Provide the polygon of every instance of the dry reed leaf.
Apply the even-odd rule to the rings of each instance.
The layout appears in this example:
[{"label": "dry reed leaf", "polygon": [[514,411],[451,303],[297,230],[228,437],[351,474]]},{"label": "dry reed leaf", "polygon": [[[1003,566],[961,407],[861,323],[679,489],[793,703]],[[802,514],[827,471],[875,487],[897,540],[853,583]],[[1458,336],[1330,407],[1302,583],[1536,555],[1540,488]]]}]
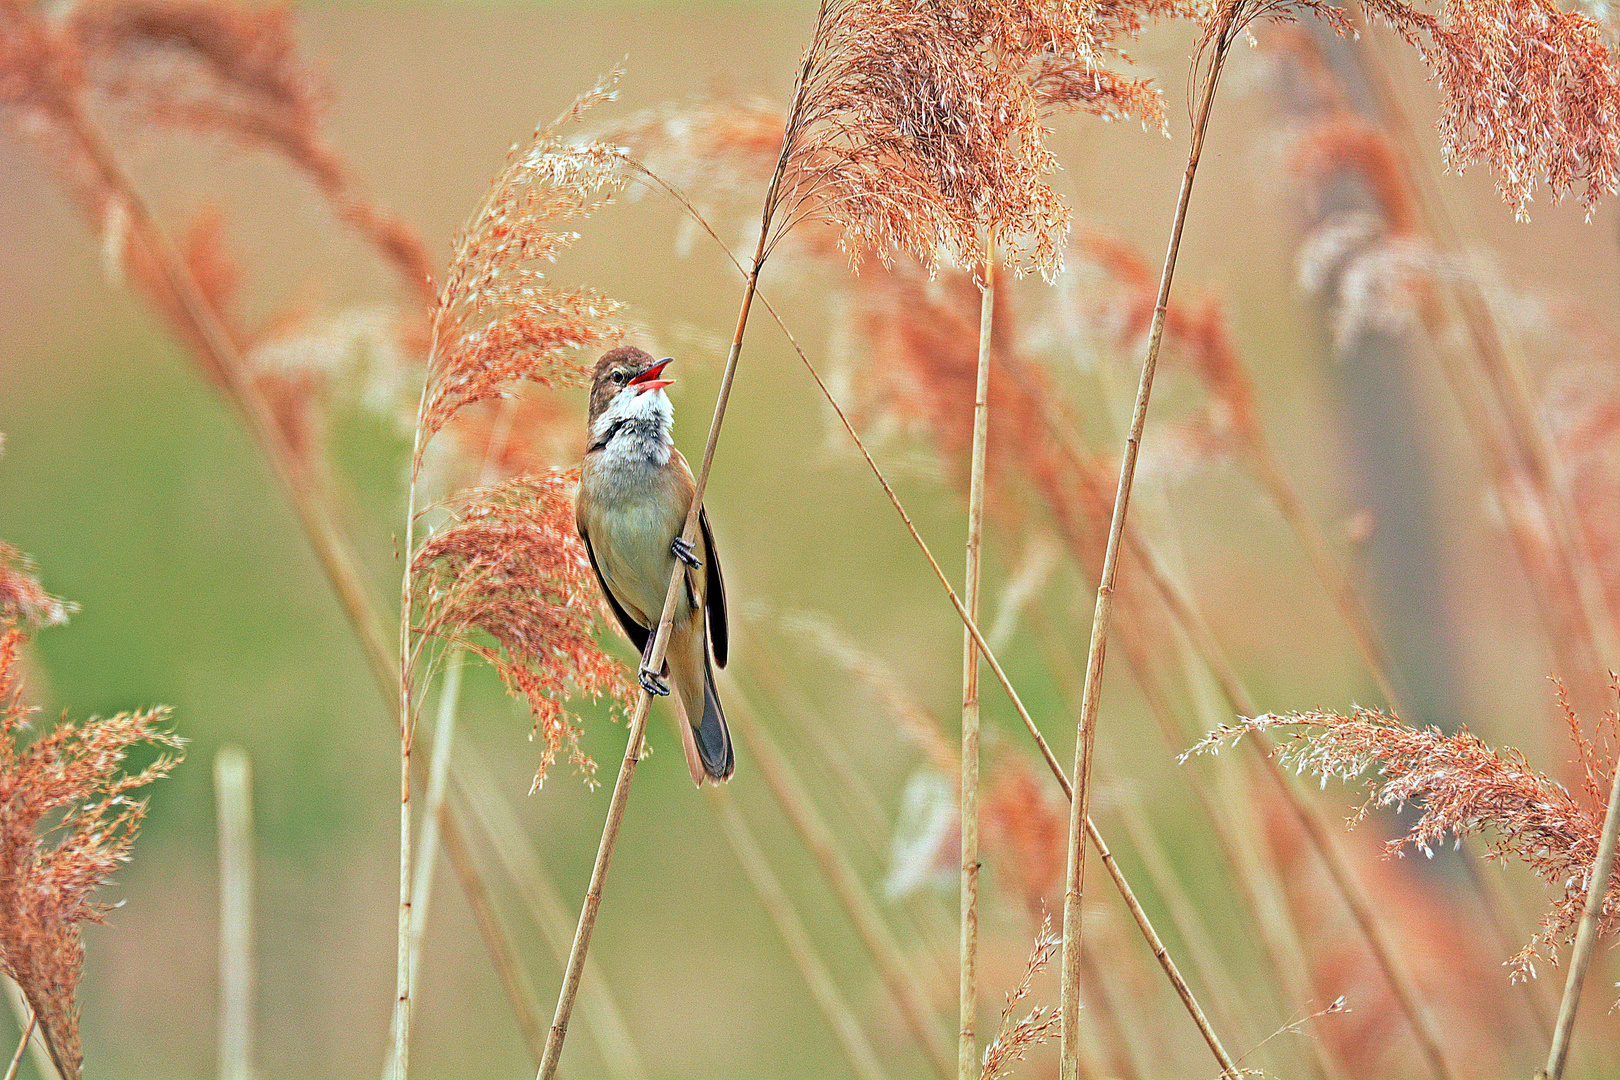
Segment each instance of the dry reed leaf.
[{"label": "dry reed leaf", "polygon": [[591,290],[562,290],[549,283],[546,267],[580,236],[570,226],[605,203],[626,181],[624,149],[597,141],[575,144],[564,141],[562,129],[613,95],[616,72],[580,98],[556,120],[537,131],[526,146],[516,147],[457,242],[450,270],[436,303],[427,380],[419,423],[419,446],[412,472],[421,469],[421,448],[463,407],[503,395],[515,382],[526,381],[549,387],[587,386],[592,364],[576,351],[586,346],[618,339],[621,333],[607,322],[621,305]]},{"label": "dry reed leaf", "polygon": [[[1413,728],[1377,710],[1359,708],[1349,714],[1315,712],[1246,718],[1214,730],[1181,757],[1213,752],[1255,731],[1267,730],[1283,738],[1278,760],[1325,783],[1330,776],[1353,782],[1375,767],[1377,777],[1364,779],[1370,795],[1351,822],[1362,820],[1372,809],[1421,804],[1422,814],[1404,836],[1389,843],[1387,853],[1400,854],[1408,845],[1427,854],[1451,837],[1482,835],[1492,859],[1523,861],[1556,892],[1552,906],[1536,936],[1511,961],[1515,978],[1533,977],[1538,956],[1557,964],[1556,949],[1571,939],[1582,912],[1597,848],[1612,765],[1581,732],[1580,722],[1559,688],[1559,698],[1583,770],[1586,801],[1577,799],[1555,780],[1532,769],[1521,753],[1510,748],[1493,749],[1465,730],[1448,736],[1435,727]],[[1620,929],[1620,881],[1612,882],[1603,906],[1600,927],[1605,934]],[[1611,711],[1599,725],[1612,736],[1620,717]]]},{"label": "dry reed leaf", "polygon": [[463,647],[495,667],[511,693],[527,700],[543,745],[534,783],[536,790],[561,751],[593,783],[595,765],[578,747],[579,729],[564,705],[569,697],[609,698],[621,711],[630,709],[634,695],[622,667],[598,645],[599,627],[605,623],[604,603],[574,521],[573,493],[578,474],[553,471],[540,475],[518,477],[494,487],[472,491],[449,506],[453,519],[418,548],[411,566],[416,635]]},{"label": "dry reed leaf", "polygon": [[77,1078],[82,1061],[75,996],[84,961],[79,924],[101,921],[108,908],[89,899],[128,855],[147,805],[132,792],[168,774],[183,755],[162,752],[149,766],[133,774],[118,771],[130,750],[146,743],[179,751],[185,741],[163,728],[169,710],[161,708],[74,723],[65,720],[24,747],[20,740],[32,710],[20,703],[16,661],[22,631],[14,625],[0,634],[0,912],[0,968],[19,985],[38,1019],[52,1057],[65,1077]]}]

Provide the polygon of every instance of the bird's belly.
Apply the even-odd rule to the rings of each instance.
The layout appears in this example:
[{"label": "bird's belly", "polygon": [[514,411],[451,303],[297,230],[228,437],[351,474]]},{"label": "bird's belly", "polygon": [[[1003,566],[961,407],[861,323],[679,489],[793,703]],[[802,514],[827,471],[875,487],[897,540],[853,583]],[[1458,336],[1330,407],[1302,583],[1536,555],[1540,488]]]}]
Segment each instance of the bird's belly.
[{"label": "bird's belly", "polygon": [[647,628],[654,625],[662,608],[674,563],[671,545],[683,522],[686,506],[676,506],[670,492],[655,484],[620,483],[614,490],[592,500],[593,511],[588,527],[602,574],[617,600],[636,621]]}]

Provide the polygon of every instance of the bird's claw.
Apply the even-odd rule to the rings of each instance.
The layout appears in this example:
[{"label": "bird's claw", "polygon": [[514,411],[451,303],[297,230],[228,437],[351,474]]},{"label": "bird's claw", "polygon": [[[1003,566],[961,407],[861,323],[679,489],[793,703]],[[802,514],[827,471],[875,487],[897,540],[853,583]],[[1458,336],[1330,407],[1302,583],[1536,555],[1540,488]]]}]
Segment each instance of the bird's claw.
[{"label": "bird's claw", "polygon": [[654,696],[668,696],[671,692],[667,681],[657,672],[646,666],[642,666],[638,673],[640,685],[647,694]]},{"label": "bird's claw", "polygon": [[671,549],[673,554],[682,562],[694,569],[702,568],[702,561],[696,556],[693,545],[684,538],[679,536],[672,542]]}]

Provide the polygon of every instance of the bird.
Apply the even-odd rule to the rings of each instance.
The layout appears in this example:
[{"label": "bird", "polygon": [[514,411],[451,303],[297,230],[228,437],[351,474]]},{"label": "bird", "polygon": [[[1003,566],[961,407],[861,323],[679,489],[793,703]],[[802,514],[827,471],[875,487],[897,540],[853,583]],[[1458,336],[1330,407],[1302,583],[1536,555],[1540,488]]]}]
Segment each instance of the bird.
[{"label": "bird", "polygon": [[[695,785],[728,781],[736,765],[732,742],[714,680],[713,665],[726,666],[728,646],[726,599],[721,570],[706,510],[700,510],[697,550],[681,536],[696,488],[691,468],[672,441],[673,407],[664,389],[674,381],[662,376],[672,357],[656,361],[642,349],[626,346],[604,353],[594,368],[589,402],[587,443],[576,500],[576,524],[603,593],[626,636],[642,653],[639,682],[650,695],[672,695],[688,766]],[[677,559],[684,571],[661,672],[650,665],[653,640]]]}]

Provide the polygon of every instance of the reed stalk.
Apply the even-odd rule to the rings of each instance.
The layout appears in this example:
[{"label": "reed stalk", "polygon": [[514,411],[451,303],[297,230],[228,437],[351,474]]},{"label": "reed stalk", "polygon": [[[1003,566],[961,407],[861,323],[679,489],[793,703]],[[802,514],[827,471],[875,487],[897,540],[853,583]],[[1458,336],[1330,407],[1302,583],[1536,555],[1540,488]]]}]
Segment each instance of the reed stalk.
[{"label": "reed stalk", "polygon": [[440,838],[439,822],[448,792],[449,766],[454,739],[464,667],[464,651],[457,647],[451,651],[440,687],[440,697],[435,719],[426,796],[427,814],[423,823],[412,889],[413,901],[409,948],[410,983],[416,986],[427,925],[430,896]]},{"label": "reed stalk", "polygon": [[38,1029],[37,1018],[20,987],[4,973],[0,971],[0,991],[8,1000],[18,1023],[23,1027],[33,1026],[34,1036],[30,1039],[24,1039],[21,1045],[28,1047],[30,1056],[37,1076],[43,1079],[60,1075]]},{"label": "reed stalk", "polygon": [[1077,794],[1071,801],[1066,884],[1062,928],[1060,1019],[1062,1031],[1060,1051],[1060,1080],[1077,1080],[1077,1044],[1074,1038],[1080,1004],[1080,958],[1085,852],[1083,832],[1089,822],[1090,774],[1107,641],[1122,535],[1161,342],[1171,286],[1193,185],[1216,89],[1241,5],[1227,5],[1213,39],[1208,70],[1203,79],[1189,153],[1178,196],[1130,426],[1120,464],[1120,474],[1097,593],[1078,724],[1074,772]]},{"label": "reed stalk", "polygon": [[726,788],[715,788],[708,792],[709,800],[728,841],[792,957],[859,1080],[888,1080],[857,1018],[815,948],[798,913]]},{"label": "reed stalk", "polygon": [[[961,838],[958,1080],[976,1080],[980,1067],[976,1047],[979,853],[979,797],[980,731],[978,650],[971,634],[964,632],[963,657],[960,792]],[[988,397],[996,282],[996,231],[992,225],[987,234],[980,301],[980,320],[965,547],[964,602],[969,616],[976,622],[979,608],[986,452],[988,435]]]},{"label": "reed stalk", "polygon": [[941,1080],[950,1080],[955,1072],[938,1032],[937,1021],[917,973],[883,918],[877,906],[784,755],[767,733],[754,722],[754,711],[732,679],[732,729],[745,744],[782,811],[797,830],[850,921],[918,1045]]},{"label": "reed stalk", "polygon": [[220,869],[220,992],[218,1030],[218,1069],[221,1080],[250,1080],[253,1074],[253,896],[254,866],[250,760],[238,747],[222,747],[215,756],[214,769]]},{"label": "reed stalk", "polygon": [[1572,949],[1562,997],[1546,1064],[1539,1074],[1547,1080],[1561,1080],[1567,1059],[1584,980],[1599,933],[1599,925],[1605,902],[1611,887],[1617,843],[1620,833],[1620,768],[1616,768],[1612,781],[1598,851],[1592,867],[1585,905]]},{"label": "reed stalk", "polygon": [[[451,766],[454,783],[518,893],[529,916],[542,935],[560,967],[567,963],[572,930],[562,894],[546,871],[511,804],[501,794],[486,763],[465,738]],[[581,978],[582,1007],[609,1076],[616,1080],[644,1080],[647,1075],[623,1012],[594,958],[587,961]],[[542,1023],[535,1022],[534,1060],[537,1067],[543,1056],[545,1033]]]},{"label": "reed stalk", "polygon": [[4,1080],[15,1080],[22,1059],[26,1051],[36,1026],[37,1017],[30,1008],[27,1021],[23,1029],[20,1041],[4,1075]]}]

